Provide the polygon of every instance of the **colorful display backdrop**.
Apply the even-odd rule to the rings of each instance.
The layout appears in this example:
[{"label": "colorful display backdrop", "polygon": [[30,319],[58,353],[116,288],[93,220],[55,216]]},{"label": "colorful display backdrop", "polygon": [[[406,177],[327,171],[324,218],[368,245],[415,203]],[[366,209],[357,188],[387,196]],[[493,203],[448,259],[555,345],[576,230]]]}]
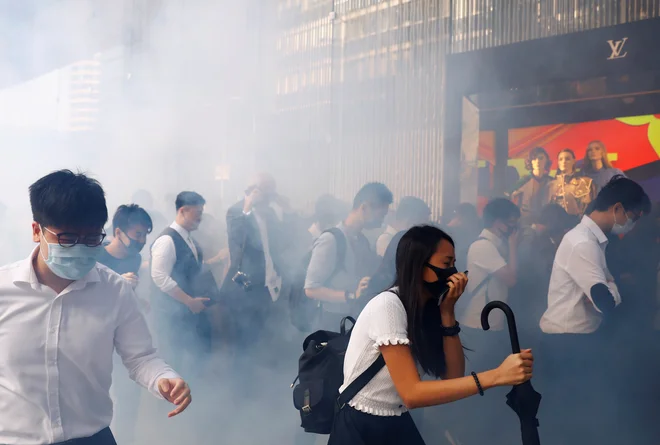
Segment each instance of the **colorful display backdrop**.
[{"label": "colorful display backdrop", "polygon": [[[573,124],[558,124],[509,130],[509,159],[506,180],[507,187],[513,186],[519,177],[526,175],[524,161],[529,151],[538,146],[545,148],[552,160],[553,176],[557,165],[556,161],[559,152],[566,148],[572,149],[580,162],[584,158],[587,146],[591,141],[596,140],[603,142],[607,150],[609,159],[614,166],[622,170],[630,177],[641,183],[654,201],[660,201],[660,114],[640,116]],[[495,159],[493,132],[481,132],[479,146],[480,171],[479,196],[487,199],[492,189],[492,165]]]}]

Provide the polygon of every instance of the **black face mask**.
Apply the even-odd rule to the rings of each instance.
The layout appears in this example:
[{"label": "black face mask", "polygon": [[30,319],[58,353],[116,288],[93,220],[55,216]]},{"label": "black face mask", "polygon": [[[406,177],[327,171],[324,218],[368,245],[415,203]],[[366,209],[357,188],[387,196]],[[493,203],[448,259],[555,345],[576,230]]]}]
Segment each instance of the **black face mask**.
[{"label": "black face mask", "polygon": [[434,298],[439,298],[446,292],[449,287],[447,281],[450,277],[458,272],[455,267],[444,268],[439,268],[427,263],[426,266],[432,270],[433,270],[436,275],[438,280],[434,282],[424,282],[425,287],[426,287]]},{"label": "black face mask", "polygon": [[126,244],[122,242],[126,247],[130,253],[135,254],[137,254],[141,252],[145,245],[145,243],[143,243],[131,238],[127,235],[126,236],[129,240],[129,244]]},{"label": "black face mask", "polygon": [[130,243],[128,247],[129,251],[130,251],[135,254],[139,254],[143,249],[145,245],[146,244],[132,239],[131,239]]},{"label": "black face mask", "polygon": [[506,228],[506,231],[502,231],[502,235],[506,238],[508,239],[519,227],[516,223],[516,225],[505,224]]}]

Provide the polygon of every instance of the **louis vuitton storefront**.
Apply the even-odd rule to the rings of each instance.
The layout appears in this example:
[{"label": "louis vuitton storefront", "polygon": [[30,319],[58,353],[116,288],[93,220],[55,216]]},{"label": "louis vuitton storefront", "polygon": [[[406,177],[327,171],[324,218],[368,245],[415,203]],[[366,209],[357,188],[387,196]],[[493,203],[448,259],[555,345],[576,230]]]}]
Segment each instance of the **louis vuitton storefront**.
[{"label": "louis vuitton storefront", "polygon": [[[471,52],[452,54],[447,57],[444,133],[443,190],[461,191],[443,194],[443,210],[446,215],[459,202],[482,203],[489,198],[511,192],[521,177],[528,175],[524,161],[534,147],[543,147],[550,157],[552,174],[557,167],[557,156],[563,149],[573,150],[579,168],[590,142],[601,141],[610,164],[644,185],[653,200],[660,201],[660,52],[656,48],[660,35],[660,18],[641,21],[560,36],[528,41]],[[460,163],[460,171],[454,167]]]}]

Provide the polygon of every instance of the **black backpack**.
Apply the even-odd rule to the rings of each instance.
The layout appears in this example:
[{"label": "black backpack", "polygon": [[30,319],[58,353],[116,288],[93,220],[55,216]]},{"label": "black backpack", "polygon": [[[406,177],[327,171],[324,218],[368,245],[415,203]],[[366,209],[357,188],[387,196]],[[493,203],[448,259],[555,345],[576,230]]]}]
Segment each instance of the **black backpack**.
[{"label": "black backpack", "polygon": [[[308,267],[311,260],[313,248],[304,257],[299,267],[295,272],[292,278],[292,285],[289,292],[289,314],[292,325],[302,332],[310,332],[319,317],[321,308],[321,302],[310,299],[306,296],[304,287]],[[322,233],[330,233],[335,237],[335,241],[337,245],[337,253],[335,266],[328,282],[332,280],[336,274],[344,269],[345,260],[347,248],[347,241],[342,231],[338,228],[332,228]]]},{"label": "black backpack", "polygon": [[341,322],[339,333],[320,330],[310,335],[304,340],[303,347],[304,351],[299,360],[299,373],[292,385],[294,407],[300,412],[302,428],[307,432],[318,434],[330,434],[336,412],[349,402],[358,392],[364,388],[383,367],[385,363],[382,355],[348,386],[343,393],[339,394],[339,389],[344,380],[343,369],[345,355],[348,345],[352,328],[347,331],[345,326],[347,319],[355,325],[355,320],[350,317],[344,317]]}]

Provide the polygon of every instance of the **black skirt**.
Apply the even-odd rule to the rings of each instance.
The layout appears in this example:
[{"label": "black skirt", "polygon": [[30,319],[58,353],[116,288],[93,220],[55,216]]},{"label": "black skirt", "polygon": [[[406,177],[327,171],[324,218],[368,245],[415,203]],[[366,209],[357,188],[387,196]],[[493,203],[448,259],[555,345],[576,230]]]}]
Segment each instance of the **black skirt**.
[{"label": "black skirt", "polygon": [[337,413],[329,440],[327,445],[425,445],[425,444],[410,414],[406,412],[400,416],[379,416],[363,413],[347,405]]}]

